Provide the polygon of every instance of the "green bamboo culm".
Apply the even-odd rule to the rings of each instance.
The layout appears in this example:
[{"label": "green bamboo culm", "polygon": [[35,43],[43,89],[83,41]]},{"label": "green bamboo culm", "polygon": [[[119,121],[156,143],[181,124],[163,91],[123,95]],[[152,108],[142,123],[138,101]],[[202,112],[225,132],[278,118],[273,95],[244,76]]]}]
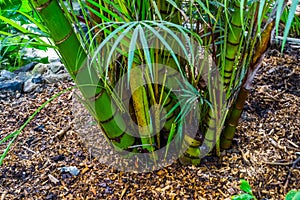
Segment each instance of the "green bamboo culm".
[{"label": "green bamboo culm", "polygon": [[238,52],[239,47],[243,29],[242,28],[242,20],[240,13],[240,2],[236,1],[235,0],[234,6],[234,10],[231,16],[230,25],[228,34],[227,38],[225,55],[224,72],[223,78],[225,87],[225,89],[229,87],[233,71],[236,64],[236,59]]},{"label": "green bamboo culm", "polygon": [[242,112],[243,110],[244,104],[248,96],[249,92],[249,90],[242,88],[239,93],[235,103],[230,113],[230,116],[228,121],[223,131],[224,133],[221,138],[221,148],[224,149],[229,149],[232,143],[233,138],[235,134],[236,128]]},{"label": "green bamboo culm", "polygon": [[92,114],[102,128],[107,139],[116,147],[120,149],[127,149],[135,143],[135,138],[131,135],[127,133],[126,125],[116,107],[112,102],[110,97],[103,85],[103,81],[99,78],[94,68],[88,66],[86,62],[87,56],[78,39],[71,25],[65,16],[56,0],[31,0],[32,4],[39,14],[44,22],[46,27],[49,29],[51,36],[58,48],[59,52],[68,71],[75,82],[78,85],[81,92],[84,97],[87,108]]},{"label": "green bamboo culm", "polygon": [[264,57],[265,52],[266,52],[270,45],[271,36],[275,25],[275,19],[274,19],[268,23],[262,33],[260,39],[257,44],[255,48],[256,49],[253,56],[252,55],[251,63],[243,82],[242,88],[241,88],[233,106],[227,118],[227,122],[225,123],[225,127],[222,133],[221,138],[221,149],[229,149],[232,143],[240,117],[241,115],[252,84],[252,82],[256,73],[259,68]]}]

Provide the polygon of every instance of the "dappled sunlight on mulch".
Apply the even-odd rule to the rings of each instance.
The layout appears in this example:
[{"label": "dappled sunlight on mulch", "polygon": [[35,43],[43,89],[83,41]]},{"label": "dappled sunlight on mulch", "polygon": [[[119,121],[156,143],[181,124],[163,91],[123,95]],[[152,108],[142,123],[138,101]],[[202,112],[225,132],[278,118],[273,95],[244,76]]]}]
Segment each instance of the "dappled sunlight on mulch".
[{"label": "dappled sunlight on mulch", "polygon": [[[300,155],[295,154],[300,151],[299,108],[300,104],[300,50],[290,50],[283,58],[278,57],[278,50],[272,50],[265,60],[262,68],[255,80],[254,87],[246,104],[232,149],[222,153],[222,158],[207,157],[199,167],[189,166],[183,166],[177,163],[154,172],[137,174],[120,172],[102,164],[90,154],[81,141],[73,124],[71,91],[56,99],[38,114],[19,136],[17,141],[5,159],[3,164],[0,168],[0,196],[6,199],[115,199],[123,198],[128,199],[148,198],[153,199],[225,199],[239,192],[239,180],[243,178],[249,181],[255,195],[260,199],[283,199],[285,193],[292,189],[300,189],[300,175],[299,164],[292,168],[292,164]],[[0,100],[0,138],[17,129],[40,105],[57,92],[72,85],[71,83],[57,83],[48,86],[39,94],[26,94],[17,99],[12,96],[10,99]],[[65,166],[76,166],[80,171],[79,176],[74,176],[67,172],[61,172],[60,168]],[[0,146],[0,153],[2,153],[7,143]]]}]

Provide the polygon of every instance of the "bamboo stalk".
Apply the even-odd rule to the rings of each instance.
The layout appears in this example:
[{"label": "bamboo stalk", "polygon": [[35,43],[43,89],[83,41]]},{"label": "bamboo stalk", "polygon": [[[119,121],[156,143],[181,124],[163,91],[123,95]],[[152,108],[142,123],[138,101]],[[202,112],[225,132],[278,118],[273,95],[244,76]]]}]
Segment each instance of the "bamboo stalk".
[{"label": "bamboo stalk", "polygon": [[261,38],[255,48],[256,50],[252,58],[251,64],[248,69],[247,74],[243,82],[242,88],[240,90],[234,105],[229,115],[228,115],[224,130],[221,136],[221,148],[226,149],[230,148],[238,123],[240,117],[243,110],[244,105],[248,96],[252,83],[256,73],[260,67],[265,54],[270,45],[272,32],[274,28],[275,24],[274,20],[268,24],[263,32],[262,31]]},{"label": "bamboo stalk", "polygon": [[224,149],[229,149],[231,145],[234,135],[236,131],[236,128],[238,124],[239,119],[243,110],[244,104],[248,96],[249,92],[250,91],[244,88],[241,88],[241,89],[236,100],[236,102],[233,107],[230,113],[229,118],[225,127],[220,142],[221,140],[221,148]]},{"label": "bamboo stalk", "polygon": [[116,107],[112,102],[109,95],[103,86],[103,82],[99,78],[94,68],[87,65],[86,62],[87,55],[78,40],[69,22],[64,15],[57,1],[53,0],[31,0],[32,4],[38,12],[45,23],[46,27],[49,29],[51,36],[56,44],[63,59],[63,61],[69,73],[78,86],[85,98],[88,109],[94,116],[104,131],[105,135],[116,148],[126,149],[135,143],[135,138],[127,132],[126,125]]},{"label": "bamboo stalk", "polygon": [[224,82],[225,88],[226,90],[229,86],[231,80],[232,72],[233,74],[233,69],[236,63],[236,56],[238,52],[239,47],[242,33],[242,20],[240,14],[240,4],[236,2],[234,4],[234,11],[232,14],[230,22],[231,28],[228,33],[226,46],[226,50],[224,68]]},{"label": "bamboo stalk", "polygon": [[154,146],[155,144],[154,137],[149,135],[153,134],[153,129],[152,124],[150,121],[150,117],[149,104],[147,96],[143,77],[144,77],[142,71],[138,67],[133,65],[131,73],[130,85],[132,93],[133,106],[134,108],[137,121],[139,128],[139,132],[141,139],[142,144],[142,148],[148,150],[148,152],[152,152],[155,150]]}]

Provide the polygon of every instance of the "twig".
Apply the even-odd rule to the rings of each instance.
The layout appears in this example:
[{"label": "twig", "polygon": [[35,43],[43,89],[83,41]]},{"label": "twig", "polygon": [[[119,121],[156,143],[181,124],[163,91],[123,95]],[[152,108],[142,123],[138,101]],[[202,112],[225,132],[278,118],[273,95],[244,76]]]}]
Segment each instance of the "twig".
[{"label": "twig", "polygon": [[61,139],[63,136],[71,127],[70,125],[66,125],[68,126],[66,127],[60,131],[56,134],[55,133],[54,138],[58,137],[59,138]]},{"label": "twig", "polygon": [[126,186],[125,187],[122,192],[119,199],[122,199],[124,195],[129,187],[128,185]]},{"label": "twig", "polygon": [[286,182],[285,181],[284,189],[284,193],[286,193],[286,189],[288,185],[289,180],[291,175],[291,171],[295,168],[296,168],[296,166],[300,161],[300,157],[299,157],[294,161],[292,162],[292,166],[289,170],[289,171]]},{"label": "twig", "polygon": [[293,142],[287,139],[285,140],[296,148],[299,148],[299,146]]},{"label": "twig", "polygon": [[1,200],[4,200],[7,193],[7,191],[4,191],[1,196]]},{"label": "twig", "polygon": [[21,147],[28,151],[34,154],[38,154],[36,152],[25,146],[23,146]]},{"label": "twig", "polygon": [[238,148],[242,155],[242,157],[246,164],[251,164],[249,160],[247,159],[245,154],[239,146],[238,147]]},{"label": "twig", "polygon": [[218,190],[226,199],[227,195],[225,195],[219,188]]},{"label": "twig", "polygon": [[270,138],[269,137],[269,142],[275,147],[280,149],[281,150],[286,150],[286,148],[278,144],[274,139]]},{"label": "twig", "polygon": [[262,162],[265,164],[271,165],[275,165],[288,166],[293,164],[293,162],[287,162],[283,163],[277,162]]}]

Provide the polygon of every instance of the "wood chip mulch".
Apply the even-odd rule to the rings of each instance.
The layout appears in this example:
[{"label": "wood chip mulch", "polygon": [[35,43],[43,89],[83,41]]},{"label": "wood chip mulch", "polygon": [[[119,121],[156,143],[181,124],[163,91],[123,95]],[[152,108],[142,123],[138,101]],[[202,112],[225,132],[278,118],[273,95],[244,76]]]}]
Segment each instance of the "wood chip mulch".
[{"label": "wood chip mulch", "polygon": [[[259,199],[284,199],[285,194],[291,189],[300,189],[300,164],[295,162],[300,156],[300,115],[299,111],[300,103],[300,49],[288,50],[281,58],[278,51],[273,48],[265,59],[263,65],[254,82],[254,87],[246,104],[238,130],[234,140],[232,149],[222,153],[222,158],[207,157],[199,167],[189,166],[183,166],[178,163],[150,173],[132,173],[118,171],[101,163],[98,159],[93,157],[83,143],[73,125],[74,116],[72,114],[72,97],[71,92],[64,94],[45,107],[24,130],[19,136],[0,168],[0,199],[131,199],[229,199],[232,195],[240,193],[239,182],[241,178],[246,179],[252,187],[254,195]],[[42,93],[32,94],[12,95],[8,98],[0,100],[0,139],[18,129],[35,110],[54,94],[72,85],[69,81],[68,83],[56,83],[45,87]],[[60,168],[73,165],[80,170],[79,175],[75,176],[67,172],[62,172]],[[0,145],[0,154],[3,152],[8,142]]]}]

